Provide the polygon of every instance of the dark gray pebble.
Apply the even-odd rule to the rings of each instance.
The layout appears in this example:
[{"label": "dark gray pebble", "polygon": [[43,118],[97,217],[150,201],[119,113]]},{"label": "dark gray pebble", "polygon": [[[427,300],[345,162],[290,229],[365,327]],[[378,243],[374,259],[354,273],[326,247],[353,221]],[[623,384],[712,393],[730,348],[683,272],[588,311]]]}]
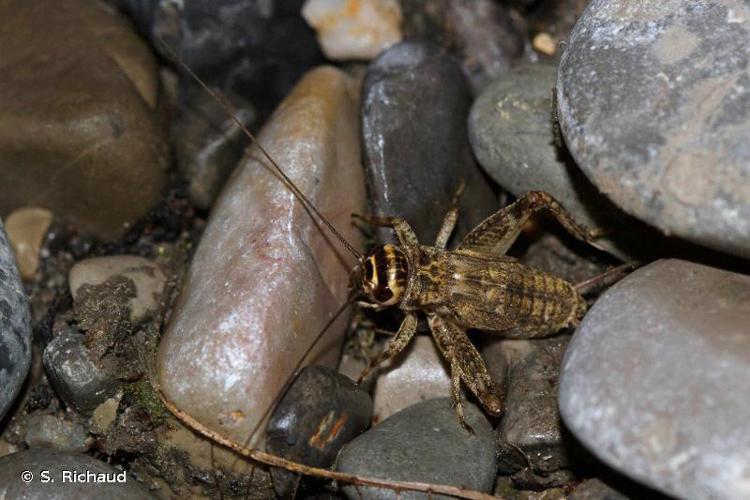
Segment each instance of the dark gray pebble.
[{"label": "dark gray pebble", "polygon": [[[497,437],[499,454],[498,469],[501,473],[512,474],[524,471],[515,481],[521,481],[525,487],[545,487],[560,486],[559,482],[550,481],[551,474],[569,466],[569,460],[563,443],[561,425],[557,402],[557,390],[560,364],[570,337],[566,334],[550,338],[533,340],[504,340],[499,342],[499,349],[507,361],[509,369],[509,388],[505,404],[506,411],[497,431]],[[558,477],[571,480],[563,474]]]},{"label": "dark gray pebble", "polygon": [[[466,132],[466,121],[471,101],[471,94],[459,63],[436,45],[416,41],[397,44],[386,51],[369,66],[363,87],[362,110],[364,155],[375,213],[403,217],[413,228],[422,243],[433,244],[444,214],[448,208],[461,179],[465,180],[466,188],[460,202],[461,212],[458,225],[458,235],[464,234],[497,208],[496,198],[472,158]],[[379,234],[384,237],[392,233],[385,231]]]},{"label": "dark gray pebble", "polygon": [[48,344],[43,353],[43,363],[48,377],[55,390],[65,403],[79,412],[86,414],[91,412],[114,393],[118,386],[118,382],[95,364],[84,344],[84,336],[72,330],[67,329],[62,331]]},{"label": "dark gray pebble", "polygon": [[29,370],[31,355],[31,332],[29,306],[16,265],[15,258],[6,235],[2,222],[0,220],[0,419],[1,421],[17,396]]},{"label": "dark gray pebble", "polygon": [[[347,377],[329,368],[318,366],[307,366],[301,372],[274,411],[268,424],[266,432],[266,449],[270,452],[311,466],[328,467],[333,463],[341,447],[369,427],[373,410],[373,403],[368,393],[355,384]],[[281,469],[273,469],[272,474],[276,491],[282,497],[290,495],[295,489],[299,476]]]},{"label": "dark gray pebble", "polygon": [[[343,472],[393,480],[418,481],[453,485],[488,492],[492,490],[496,474],[495,447],[492,428],[483,413],[472,404],[465,403],[466,420],[473,428],[476,434],[472,435],[458,423],[455,411],[450,398],[441,398],[422,402],[400,411],[352,441],[344,447],[337,461],[337,469]],[[394,491],[376,488],[344,486],[343,490],[349,499],[392,499],[398,496]],[[426,494],[401,491],[398,497],[403,499],[428,498]],[[431,498],[446,498],[440,495]]]},{"label": "dark gray pebble", "polygon": [[[131,475],[84,454],[73,453],[41,448],[36,448],[0,457],[0,497],[11,499],[36,500],[75,500],[95,498],[104,498],[114,500],[135,500],[155,498]],[[80,481],[86,478],[73,475],[90,473],[88,481]],[[96,482],[94,478],[98,478],[102,482]],[[122,479],[126,482],[116,482]]]}]

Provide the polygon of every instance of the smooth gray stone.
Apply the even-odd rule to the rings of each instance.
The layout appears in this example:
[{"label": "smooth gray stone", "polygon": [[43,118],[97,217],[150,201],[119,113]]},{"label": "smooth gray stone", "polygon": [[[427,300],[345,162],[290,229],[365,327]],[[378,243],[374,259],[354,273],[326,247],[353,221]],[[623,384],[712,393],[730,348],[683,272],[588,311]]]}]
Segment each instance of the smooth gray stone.
[{"label": "smooth gray stone", "polygon": [[13,403],[29,371],[31,356],[31,332],[29,306],[16,265],[15,258],[6,235],[2,222],[0,220],[0,421]]},{"label": "smooth gray stone", "polygon": [[573,30],[560,63],[557,90],[560,126],[573,157],[594,184],[625,211],[661,229],[666,234],[675,234],[699,244],[746,257],[750,256],[750,136],[750,11],[746,1],[675,0],[632,2],[625,0],[595,0],[590,3]]},{"label": "smooth gray stone", "polygon": [[[371,196],[376,214],[402,217],[411,225],[422,243],[432,244],[461,179],[467,183],[460,201],[461,211],[457,228],[457,237],[467,232],[498,208],[495,196],[472,158],[466,132],[466,122],[471,102],[471,93],[459,63],[436,45],[416,41],[397,44],[386,51],[369,66],[363,87],[361,115],[365,165],[367,169]],[[380,239],[391,240],[392,230],[380,230]]]},{"label": "smooth gray stone", "polygon": [[635,250],[632,242],[626,241],[631,234],[625,227],[634,221],[596,189],[572,160],[558,138],[553,113],[553,96],[557,67],[555,61],[542,61],[538,63],[522,65],[490,84],[473,103],[468,123],[469,136],[474,153],[485,171],[504,188],[518,197],[534,189],[550,193],[569,211],[578,222],[589,228],[605,228],[616,232],[610,236],[597,240],[599,244],[619,256],[627,256]]},{"label": "smooth gray stone", "polygon": [[56,392],[67,405],[84,414],[93,412],[96,407],[114,394],[118,386],[118,382],[95,364],[84,344],[85,336],[72,330],[63,330],[46,347],[43,354],[43,364],[48,377]]},{"label": "smooth gray stone", "polygon": [[[472,435],[459,425],[451,398],[439,398],[425,401],[407,408],[393,415],[347,444],[341,452],[337,461],[337,470],[348,473],[395,480],[428,482],[453,485],[488,492],[492,490],[496,474],[495,446],[492,427],[479,409],[466,402],[464,407],[467,423],[472,426],[476,434]],[[343,490],[349,499],[392,499],[398,497],[395,491],[376,488],[344,486]],[[400,492],[399,499],[429,498],[426,494],[411,492]],[[447,498],[436,494],[433,498]]]},{"label": "smooth gray stone", "polygon": [[662,260],[637,270],[603,294],[586,315],[568,347],[561,370],[559,398],[560,411],[566,425],[589,450],[612,467],[637,480],[670,495],[688,498],[745,498],[750,496],[748,477],[750,467],[750,398],[745,397],[750,375],[750,277],[681,260]]},{"label": "smooth gray stone", "polygon": [[[79,473],[108,474],[109,480],[115,480],[122,472],[103,462],[87,455],[40,448],[10,454],[0,458],[0,498],[19,500],[74,500],[100,498],[115,500],[135,500],[155,498],[126,471],[125,482],[77,482],[65,481],[62,473]],[[28,484],[20,478],[24,471],[32,472],[33,478]],[[49,480],[43,483],[45,477]]]}]

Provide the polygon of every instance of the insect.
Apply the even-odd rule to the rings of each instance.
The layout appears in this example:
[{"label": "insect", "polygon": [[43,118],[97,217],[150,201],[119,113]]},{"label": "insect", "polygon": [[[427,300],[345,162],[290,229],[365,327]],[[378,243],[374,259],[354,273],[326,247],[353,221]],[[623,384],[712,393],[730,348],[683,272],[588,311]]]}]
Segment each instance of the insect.
[{"label": "insect", "polygon": [[[457,190],[452,207],[445,216],[434,246],[421,245],[413,231],[404,220],[394,217],[356,217],[372,225],[392,228],[400,244],[378,246],[361,256],[299,190],[262,146],[238,119],[224,99],[209,88],[168,48],[178,63],[224,106],[232,118],[268,160],[278,175],[310,213],[319,219],[344,246],[359,259],[351,276],[356,276],[361,306],[380,310],[392,307],[399,308],[405,315],[403,322],[380,356],[374,360],[362,374],[360,381],[377,365],[401,352],[416,334],[419,314],[424,314],[439,348],[450,364],[456,412],[461,425],[470,430],[464,416],[459,386],[463,383],[474,393],[488,413],[498,416],[503,410],[498,391],[476,349],[467,338],[466,329],[479,329],[517,338],[543,337],[578,322],[586,308],[584,300],[573,285],[552,275],[524,266],[505,254],[518,236],[527,220],[539,210],[548,210],[573,236],[592,244],[595,235],[576,223],[567,211],[547,193],[533,191],[487,218],[466,236],[455,250],[447,250],[447,244],[458,219],[457,201],[464,186]],[[343,475],[320,469],[314,469],[238,445],[202,425],[177,408],[159,392],[164,403],[180,420],[201,433],[243,455],[267,464],[339,480],[346,480]],[[440,492],[434,488],[421,491]]]}]

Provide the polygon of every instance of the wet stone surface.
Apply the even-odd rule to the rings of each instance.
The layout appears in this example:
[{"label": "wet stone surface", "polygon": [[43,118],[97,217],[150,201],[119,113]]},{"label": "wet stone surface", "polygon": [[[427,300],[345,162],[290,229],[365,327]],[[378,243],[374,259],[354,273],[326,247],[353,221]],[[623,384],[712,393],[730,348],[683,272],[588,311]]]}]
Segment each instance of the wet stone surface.
[{"label": "wet stone surface", "polygon": [[31,334],[30,317],[28,301],[16,266],[15,258],[4,230],[2,222],[0,220],[0,420],[11,406],[23,383],[29,370],[31,355]]},{"label": "wet stone surface", "polygon": [[679,497],[734,498],[747,496],[750,492],[747,482],[750,410],[748,398],[738,397],[737,389],[745,387],[750,374],[750,306],[750,277],[680,260],[662,260],[637,270],[603,294],[585,317],[569,346],[561,370],[559,401],[561,414],[566,425],[589,450],[615,469],[662,492]]},{"label": "wet stone surface", "polygon": [[509,374],[508,392],[505,403],[506,411],[497,430],[498,452],[498,470],[502,473],[519,475],[513,480],[528,488],[560,486],[572,478],[565,473],[550,477],[555,472],[570,465],[562,437],[561,423],[557,405],[557,390],[560,364],[570,337],[566,335],[559,335],[548,339],[528,340],[501,340],[495,348],[507,361]]},{"label": "wet stone surface", "polygon": [[59,333],[45,348],[43,356],[43,364],[48,377],[56,392],[65,403],[79,412],[86,414],[91,412],[115,392],[118,385],[117,381],[96,365],[84,344],[85,336],[72,330],[66,329]]},{"label": "wet stone surface", "polygon": [[[266,451],[309,465],[327,468],[332,464],[342,446],[368,428],[372,417],[373,403],[369,395],[346,377],[329,368],[318,366],[309,366],[304,368],[274,411],[266,430]],[[272,469],[275,491],[282,497],[291,496],[299,479],[299,475],[280,469]]]},{"label": "wet stone surface", "polygon": [[[493,212],[497,204],[491,189],[472,159],[466,133],[466,122],[471,100],[468,85],[458,62],[435,45],[419,42],[404,42],[390,48],[369,66],[365,80],[362,98],[362,118],[364,155],[375,214],[398,215],[410,223],[423,244],[433,244],[444,215],[462,178],[467,183],[460,202],[461,212],[457,228],[458,236],[464,234]],[[380,229],[379,237],[389,239],[392,232]]]},{"label": "wet stone surface", "polygon": [[[475,429],[476,435],[472,435],[459,425],[451,398],[442,398],[422,402],[405,409],[380,423],[345,446],[337,461],[337,469],[343,472],[396,480],[429,482],[454,485],[487,492],[491,491],[496,475],[495,449],[492,427],[479,409],[473,405],[465,403],[466,421]],[[343,490],[349,499],[390,499],[398,497],[394,491],[374,488],[344,486]],[[399,492],[399,498],[426,498],[426,494],[416,494],[412,492]]]},{"label": "wet stone surface", "polygon": [[[125,482],[97,482],[91,481],[63,482],[63,473],[75,470],[79,473],[89,471],[94,474],[105,474],[114,481],[122,477],[123,471],[116,469],[102,461],[84,454],[65,452],[50,449],[38,448],[11,454],[0,458],[0,491],[8,498],[22,498],[26,500],[42,500],[54,498],[56,500],[77,500],[83,498],[106,498],[114,500],[135,500],[155,498],[131,475],[127,475]],[[19,479],[24,471],[32,471],[33,479],[29,484]],[[42,482],[40,471],[49,471],[49,477],[55,482]]]},{"label": "wet stone surface", "polygon": [[[258,150],[253,148],[228,182],[216,205],[194,256],[170,322],[160,344],[157,366],[162,387],[168,399],[209,427],[243,443],[261,421],[304,353],[337,308],[346,300],[351,259],[338,242],[329,240],[330,234],[321,232],[288,188],[261,162]],[[358,82],[333,67],[319,67],[307,74],[277,110],[258,139],[312,202],[356,248],[361,244],[360,234],[351,224],[350,213],[363,211],[365,200],[364,172],[360,162]],[[343,315],[330,328],[306,360],[320,364],[335,365],[347,321]]]},{"label": "wet stone surface", "polygon": [[746,257],[750,256],[750,143],[746,140],[750,131],[750,52],[740,49],[750,42],[750,7],[742,0],[719,2],[699,0],[686,4],[678,0],[638,3],[626,1],[595,0],[591,2],[572,32],[560,64],[557,88],[560,122],[567,145],[579,165],[595,185],[625,211],[662,229],[700,244]]}]

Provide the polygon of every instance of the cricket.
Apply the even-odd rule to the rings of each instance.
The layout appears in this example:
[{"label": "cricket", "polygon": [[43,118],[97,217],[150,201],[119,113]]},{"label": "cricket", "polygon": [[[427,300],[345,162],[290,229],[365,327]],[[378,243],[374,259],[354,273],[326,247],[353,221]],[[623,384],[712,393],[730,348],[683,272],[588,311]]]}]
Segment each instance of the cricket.
[{"label": "cricket", "polygon": [[[376,367],[402,352],[414,338],[421,316],[425,317],[437,347],[450,367],[454,406],[458,422],[470,434],[473,430],[465,420],[461,392],[461,383],[472,392],[488,415],[502,415],[503,405],[500,393],[479,353],[466,334],[469,329],[507,338],[524,339],[546,337],[578,324],[588,308],[579,288],[584,284],[575,285],[551,274],[523,265],[506,253],[520,235],[525,224],[538,212],[547,212],[569,233],[579,240],[601,250],[595,241],[601,234],[598,230],[588,230],[574,220],[570,213],[550,195],[541,191],[532,191],[488,217],[465,236],[454,249],[448,249],[448,243],[459,218],[458,201],[464,189],[463,181],[456,189],[452,204],[444,216],[435,242],[431,245],[422,244],[406,220],[393,216],[371,216],[352,214],[353,218],[374,227],[387,227],[395,233],[398,244],[377,245],[364,255],[360,254],[298,188],[280,166],[239,119],[228,101],[199,78],[166,43],[162,42],[174,60],[207,92],[218,102],[268,162],[268,166],[291,191],[312,217],[316,217],[357,261],[351,272],[349,301],[339,309],[338,315],[351,303],[378,311],[394,307],[404,313],[403,320],[382,351],[361,374],[358,384]],[[302,474],[326,478],[347,483],[449,495],[464,498],[496,498],[482,493],[452,486],[364,478],[297,463],[235,442],[208,428],[180,409],[166,397],[156,381],[151,382],[169,411],[189,428],[251,460]],[[333,322],[335,315],[308,348],[308,352]],[[289,380],[301,369],[299,364]],[[616,268],[604,274],[608,275],[621,269]]]}]

